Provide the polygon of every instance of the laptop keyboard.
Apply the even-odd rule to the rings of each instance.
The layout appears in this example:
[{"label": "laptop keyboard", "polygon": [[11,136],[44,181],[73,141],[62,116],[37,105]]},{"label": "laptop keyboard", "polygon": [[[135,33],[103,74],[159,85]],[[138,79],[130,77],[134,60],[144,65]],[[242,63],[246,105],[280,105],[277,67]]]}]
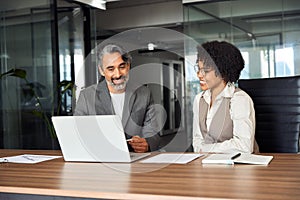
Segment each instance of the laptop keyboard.
[{"label": "laptop keyboard", "polygon": [[130,158],[132,161],[136,160],[141,159],[150,155],[150,153],[140,153],[130,152]]},{"label": "laptop keyboard", "polygon": [[142,153],[138,153],[130,152],[130,158],[134,158],[139,157],[144,154]]}]

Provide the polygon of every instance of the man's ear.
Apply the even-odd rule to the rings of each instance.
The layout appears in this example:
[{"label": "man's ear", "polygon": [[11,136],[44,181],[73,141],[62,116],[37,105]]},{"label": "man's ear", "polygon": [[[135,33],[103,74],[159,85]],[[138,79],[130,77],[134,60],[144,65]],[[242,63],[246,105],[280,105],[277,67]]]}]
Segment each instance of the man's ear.
[{"label": "man's ear", "polygon": [[104,73],[101,66],[99,64],[98,69],[99,71],[102,76],[104,76]]}]

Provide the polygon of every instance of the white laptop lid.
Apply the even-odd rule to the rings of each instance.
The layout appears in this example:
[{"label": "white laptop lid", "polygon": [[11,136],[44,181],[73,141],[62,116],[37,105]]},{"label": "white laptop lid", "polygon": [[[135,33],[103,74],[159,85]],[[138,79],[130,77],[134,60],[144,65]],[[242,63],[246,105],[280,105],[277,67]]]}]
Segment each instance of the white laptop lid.
[{"label": "white laptop lid", "polygon": [[[122,125],[120,118],[116,115],[91,115],[89,116],[53,116],[52,120],[65,161],[94,162],[131,162],[134,160],[131,159]],[[150,154],[141,154],[142,158]],[[141,158],[137,157],[135,160]]]}]

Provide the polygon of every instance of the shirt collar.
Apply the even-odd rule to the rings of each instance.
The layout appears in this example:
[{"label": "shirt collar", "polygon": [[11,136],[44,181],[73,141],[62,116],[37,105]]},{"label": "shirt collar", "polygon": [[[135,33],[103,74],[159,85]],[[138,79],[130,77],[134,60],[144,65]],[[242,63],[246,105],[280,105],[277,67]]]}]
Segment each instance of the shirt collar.
[{"label": "shirt collar", "polygon": [[[233,83],[228,82],[222,92],[218,95],[216,99],[219,99],[223,97],[224,98],[232,98],[235,90],[235,87]],[[211,94],[211,93],[210,89],[203,92],[202,96],[206,102],[210,102]]]}]

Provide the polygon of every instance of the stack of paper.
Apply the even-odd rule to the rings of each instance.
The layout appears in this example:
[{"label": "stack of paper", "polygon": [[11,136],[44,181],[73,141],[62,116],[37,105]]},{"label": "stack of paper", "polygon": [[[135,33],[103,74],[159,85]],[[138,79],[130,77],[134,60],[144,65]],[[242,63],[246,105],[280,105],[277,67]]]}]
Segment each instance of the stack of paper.
[{"label": "stack of paper", "polygon": [[0,158],[0,162],[20,163],[24,163],[31,164],[37,163],[54,159],[62,157],[60,156],[56,156],[42,155],[24,154],[22,155],[12,156],[8,157],[4,157]]},{"label": "stack of paper", "polygon": [[202,160],[202,163],[205,164],[229,164],[240,163],[247,164],[264,165],[268,165],[273,158],[273,156],[258,155],[252,154],[244,154],[239,153],[235,154],[213,154],[208,156]]},{"label": "stack of paper", "polygon": [[264,165],[268,165],[271,161],[273,158],[273,156],[258,155],[252,154],[241,154],[240,156],[235,159],[234,158],[234,163],[242,163],[247,164]]},{"label": "stack of paper", "polygon": [[177,154],[179,153],[173,153],[169,154],[167,153],[163,153],[165,154],[160,154],[149,158],[141,161],[139,162],[144,163],[162,163],[179,164],[185,164],[192,161],[193,160],[202,156],[204,155],[202,154],[187,154],[183,153]]}]

